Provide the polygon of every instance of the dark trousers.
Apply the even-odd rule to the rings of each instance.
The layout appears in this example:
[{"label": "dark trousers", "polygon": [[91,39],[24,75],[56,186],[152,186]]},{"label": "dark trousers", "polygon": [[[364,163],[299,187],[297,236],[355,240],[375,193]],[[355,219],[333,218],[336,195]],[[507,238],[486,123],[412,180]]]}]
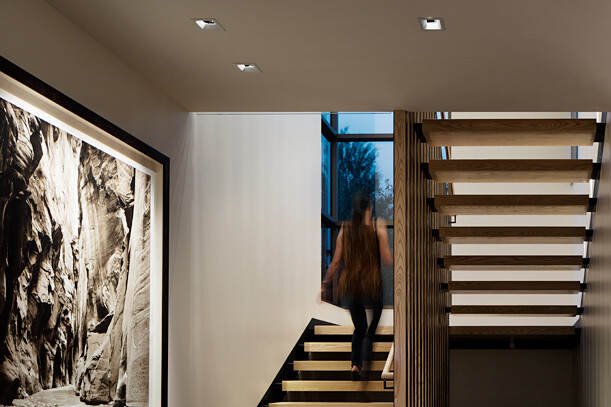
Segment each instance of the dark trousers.
[{"label": "dark trousers", "polygon": [[[348,306],[355,329],[352,338],[352,365],[361,368],[363,365],[363,361],[367,362],[371,359],[372,351],[372,346],[378,324],[380,319],[383,306],[381,300],[376,301],[350,300]],[[371,305],[373,311],[373,315],[371,323],[368,328],[366,312],[366,305]]]}]

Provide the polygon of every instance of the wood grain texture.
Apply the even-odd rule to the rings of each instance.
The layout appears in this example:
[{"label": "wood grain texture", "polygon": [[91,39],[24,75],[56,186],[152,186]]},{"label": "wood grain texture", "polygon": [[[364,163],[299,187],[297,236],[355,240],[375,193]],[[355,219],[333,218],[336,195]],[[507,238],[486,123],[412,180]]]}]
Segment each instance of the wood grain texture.
[{"label": "wood grain texture", "polygon": [[567,305],[554,306],[544,305],[455,305],[451,307],[451,315],[497,315],[495,316],[506,315],[533,316],[574,316],[578,314],[578,307]]},{"label": "wood grain texture", "polygon": [[575,328],[572,326],[452,326],[450,329],[450,335],[453,336],[534,336],[573,336],[575,333]]},{"label": "wood grain texture", "polygon": [[575,294],[581,291],[580,281],[452,281],[447,284],[450,292],[463,294],[470,293],[513,293],[560,294]]},{"label": "wood grain texture", "polygon": [[[384,389],[384,381],[363,381],[319,380],[299,380],[295,381],[282,381],[282,387],[283,391],[324,392],[361,392],[365,391],[386,392],[392,392],[392,389]],[[387,385],[392,387],[392,381]]]},{"label": "wood grain texture", "polygon": [[443,215],[583,215],[588,211],[589,199],[588,195],[435,195],[434,204],[437,211]]},{"label": "wood grain texture", "polygon": [[483,119],[478,120],[445,120],[441,121],[429,120],[424,120],[422,126],[424,135],[428,143],[432,146],[561,146],[592,145],[596,131],[596,121],[592,119]]},{"label": "wood grain texture", "polygon": [[586,237],[586,229],[583,227],[440,227],[438,231],[439,240],[447,244],[558,244],[582,244]]},{"label": "wood grain texture", "polygon": [[[354,326],[324,325],[316,325],[315,328],[315,335],[352,335],[354,331]],[[378,326],[376,332],[377,335],[393,335],[394,330],[392,326]]]},{"label": "wood grain texture", "polygon": [[408,340],[407,329],[407,286],[406,275],[407,247],[406,224],[407,217],[406,196],[406,177],[407,165],[406,160],[407,148],[406,144],[408,131],[407,126],[407,111],[397,109],[394,113],[394,215],[394,307],[393,323],[394,328],[397,333],[394,337],[394,347],[395,351],[394,362],[394,381],[395,385],[394,396],[394,406],[405,406],[407,402],[407,344]]},{"label": "wood grain texture", "polygon": [[[406,145],[406,211],[407,215],[406,234],[407,259],[406,263],[407,343],[407,398],[405,403],[395,405],[406,405],[410,407],[428,407],[447,406],[449,401],[448,315],[443,311],[447,301],[447,293],[441,290],[441,283],[445,281],[445,273],[436,262],[436,257],[449,253],[447,245],[437,244],[432,235],[432,229],[448,225],[448,217],[433,213],[427,204],[427,198],[445,192],[445,186],[426,179],[420,165],[434,159],[441,159],[441,149],[420,142],[412,131],[413,123],[418,123],[425,119],[435,119],[434,113],[408,113],[408,119]],[[395,338],[400,332],[395,328]]]},{"label": "wood grain texture", "polygon": [[[351,352],[351,342],[304,342],[304,348],[305,352]],[[389,353],[391,346],[391,342],[373,342],[373,352],[384,352]]]},{"label": "wood grain texture", "polygon": [[529,255],[527,256],[444,256],[443,261],[443,265],[446,269],[453,270],[570,270],[577,271],[581,269],[585,260],[580,256],[569,256],[555,255],[551,256],[535,255],[533,256]]},{"label": "wood grain texture", "polygon": [[[352,367],[350,360],[303,360],[301,361],[294,361],[294,371],[350,371]],[[370,366],[370,371],[382,371],[385,364],[385,360],[372,360]]]},{"label": "wood grain texture", "polygon": [[462,182],[477,183],[481,182],[508,183],[537,183],[541,182],[562,183],[584,183],[590,180],[593,169],[592,160],[560,159],[533,160],[529,159],[515,160],[486,160],[480,159],[478,160],[431,160],[428,165],[429,172],[435,182]]}]

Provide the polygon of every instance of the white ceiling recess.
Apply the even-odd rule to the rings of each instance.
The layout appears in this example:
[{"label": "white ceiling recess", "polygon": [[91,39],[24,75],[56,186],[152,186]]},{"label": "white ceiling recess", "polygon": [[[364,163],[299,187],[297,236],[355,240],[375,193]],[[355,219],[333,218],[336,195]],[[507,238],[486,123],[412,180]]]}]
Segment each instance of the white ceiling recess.
[{"label": "white ceiling recess", "polygon": [[[611,34],[611,2],[554,0],[497,2],[441,0],[433,3],[422,0],[314,0],[310,1],[186,0],[106,0],[102,1],[46,0],[54,7],[189,111],[387,111],[395,109],[457,111],[605,111],[611,109],[611,53],[604,52]],[[420,28],[418,17],[443,17],[445,31],[426,32]],[[191,18],[217,18],[226,31],[200,30]],[[256,63],[262,70],[261,74],[243,74],[232,65],[239,62]]]}]

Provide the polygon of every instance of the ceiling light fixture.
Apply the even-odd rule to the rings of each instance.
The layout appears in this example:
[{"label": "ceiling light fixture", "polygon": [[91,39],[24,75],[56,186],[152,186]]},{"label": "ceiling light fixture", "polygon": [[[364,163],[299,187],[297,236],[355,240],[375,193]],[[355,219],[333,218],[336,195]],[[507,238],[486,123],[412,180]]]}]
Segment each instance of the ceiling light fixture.
[{"label": "ceiling light fixture", "polygon": [[261,72],[260,68],[255,64],[253,63],[235,63],[236,66],[240,71],[245,72]]},{"label": "ceiling light fixture", "polygon": [[418,19],[422,29],[428,31],[438,31],[445,30],[444,21],[443,23],[443,18],[437,17],[419,17]]},{"label": "ceiling light fixture", "polygon": [[225,30],[218,21],[214,18],[198,18],[196,19],[192,19],[199,28],[203,30],[219,30],[223,31]]}]

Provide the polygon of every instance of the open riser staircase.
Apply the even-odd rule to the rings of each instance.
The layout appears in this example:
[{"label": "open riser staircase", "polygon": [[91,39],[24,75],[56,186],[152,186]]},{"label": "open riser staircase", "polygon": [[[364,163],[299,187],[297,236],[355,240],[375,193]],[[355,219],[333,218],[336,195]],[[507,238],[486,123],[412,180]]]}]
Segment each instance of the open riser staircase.
[{"label": "open riser staircase", "polygon": [[[448,282],[445,286],[452,296],[459,294],[494,295],[519,294],[546,296],[560,294],[576,295],[588,289],[585,278],[589,260],[586,253],[579,255],[572,253],[553,255],[546,254],[545,245],[582,245],[596,237],[590,228],[568,224],[550,225],[541,218],[549,215],[564,215],[583,216],[596,210],[596,197],[586,193],[560,194],[514,194],[486,194],[486,187],[499,191],[498,184],[509,185],[514,183],[546,185],[552,183],[579,184],[597,180],[600,174],[600,160],[583,159],[462,159],[432,160],[420,167],[433,182],[453,184],[466,183],[482,183],[483,190],[477,194],[440,195],[429,198],[428,205],[437,213],[453,216],[489,217],[495,215],[536,215],[531,224],[442,227],[432,232],[440,243],[454,245],[483,245],[487,248],[497,245],[528,245],[524,254],[500,255],[490,248],[488,254],[479,249],[475,255],[449,255],[437,260],[448,272]],[[606,126],[591,119],[563,119],[489,120],[426,120],[414,128],[420,140],[435,146],[494,146],[496,153],[507,147],[526,146],[566,147],[568,153],[570,146],[601,146]],[[585,312],[579,305],[555,304],[542,305],[526,303],[497,305],[496,300],[490,305],[449,305],[446,309],[453,317],[487,317],[496,319],[494,324],[450,324],[451,344],[500,340],[505,341],[513,348],[518,342],[526,346],[540,346],[544,343],[574,344],[578,339],[578,325],[554,324],[558,317],[575,317]],[[543,323],[499,324],[503,317],[518,318],[523,322],[534,316]],[[582,279],[549,278],[567,271],[582,272]],[[453,273],[474,272],[479,277],[471,280],[463,278],[453,279]],[[524,271],[540,277],[542,271],[546,277],[541,279],[513,277]],[[482,278],[482,273],[489,273],[497,278]],[[499,282],[498,275],[508,276]],[[539,249],[542,254],[533,255]]]},{"label": "open riser staircase", "polygon": [[[579,316],[586,312],[577,300],[572,303],[502,303],[453,304],[454,295],[470,294],[502,297],[507,294],[547,296],[575,296],[587,290],[588,244],[597,236],[591,229],[591,215],[596,209],[596,194],[605,125],[594,120],[572,119],[526,120],[425,120],[413,127],[415,137],[432,146],[493,146],[498,149],[517,146],[542,146],[555,147],[594,146],[594,159],[466,159],[429,160],[419,168],[432,182],[455,186],[461,183],[479,183],[483,185],[589,183],[593,180],[591,193],[553,194],[531,193],[492,194],[483,189],[477,194],[450,194],[430,196],[426,203],[434,212],[450,216],[470,215],[475,217],[535,215],[532,219],[561,215],[585,217],[584,226],[534,221],[530,224],[511,224],[459,226],[444,226],[430,231],[439,244],[450,245],[454,249],[463,245],[483,245],[487,248],[514,245],[538,249],[550,245],[582,245],[585,253],[538,254],[533,250],[515,254],[483,253],[480,249],[477,254],[452,253],[436,260],[447,273],[442,288],[450,294],[445,310],[451,317],[494,318],[497,323],[450,323],[450,347],[486,348],[491,347],[530,348],[573,347],[579,340]],[[350,381],[350,358],[352,327],[332,325],[312,319],[258,407],[392,407],[394,398],[392,375],[386,370],[393,359],[393,327],[378,327],[371,367],[363,381]],[[476,272],[479,278],[452,278],[458,272]],[[577,320],[575,324],[555,324],[558,318]],[[538,321],[542,323],[515,323],[515,321]],[[547,278],[537,279],[538,273],[546,273]],[[506,273],[507,279],[498,279],[499,273]],[[581,278],[565,278],[570,273]],[[506,318],[513,323],[498,323]],[[526,272],[529,278],[517,278]],[[497,273],[495,279],[485,277]]]},{"label": "open riser staircase", "polygon": [[330,325],[320,321],[312,321],[285,364],[285,371],[276,378],[273,392],[269,391],[259,405],[261,407],[358,407],[393,407],[392,381],[383,381],[381,376],[393,342],[393,332],[392,327],[379,326],[373,347],[373,360],[362,381],[352,381],[350,373],[351,367],[351,338],[353,331],[353,326]]}]

